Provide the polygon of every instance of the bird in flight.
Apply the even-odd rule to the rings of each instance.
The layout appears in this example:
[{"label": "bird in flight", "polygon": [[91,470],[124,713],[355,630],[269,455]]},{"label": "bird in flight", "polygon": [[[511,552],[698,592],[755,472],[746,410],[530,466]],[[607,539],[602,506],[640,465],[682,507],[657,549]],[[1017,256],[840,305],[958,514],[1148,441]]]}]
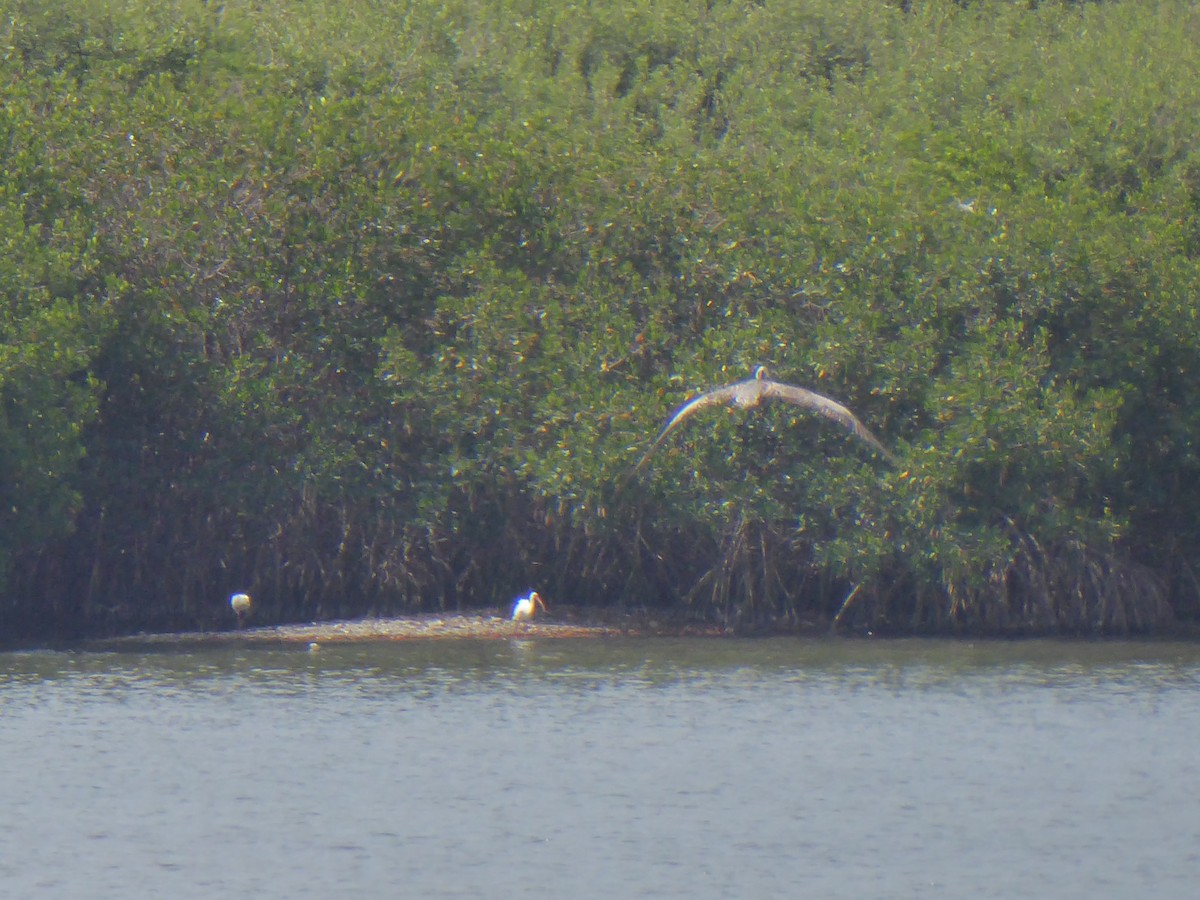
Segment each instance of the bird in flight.
[{"label": "bird in flight", "polygon": [[512,621],[532,620],[537,608],[540,607],[542,611],[546,611],[546,606],[538,593],[534,591],[524,597],[518,598],[514,605],[511,617]]},{"label": "bird in flight", "polygon": [[715,406],[727,405],[740,409],[753,409],[766,400],[780,400],[811,411],[836,422],[868,444],[886,460],[894,462],[894,457],[865,425],[845,406],[818,393],[796,386],[771,380],[765,366],[758,366],[752,378],[711,390],[696,397],[677,409],[633,470],[640,471],[653,453],[676,427],[700,410]]}]

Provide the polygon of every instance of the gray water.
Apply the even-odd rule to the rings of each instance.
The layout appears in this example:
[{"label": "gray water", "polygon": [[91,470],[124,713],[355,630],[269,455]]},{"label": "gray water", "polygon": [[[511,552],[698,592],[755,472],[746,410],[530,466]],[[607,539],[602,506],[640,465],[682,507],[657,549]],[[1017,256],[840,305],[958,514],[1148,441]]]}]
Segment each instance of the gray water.
[{"label": "gray water", "polygon": [[418,642],[301,649],[229,648],[171,651],[0,653],[0,897],[698,897],[1194,898],[1200,888],[1200,647],[1192,644],[644,639],[640,640]]}]

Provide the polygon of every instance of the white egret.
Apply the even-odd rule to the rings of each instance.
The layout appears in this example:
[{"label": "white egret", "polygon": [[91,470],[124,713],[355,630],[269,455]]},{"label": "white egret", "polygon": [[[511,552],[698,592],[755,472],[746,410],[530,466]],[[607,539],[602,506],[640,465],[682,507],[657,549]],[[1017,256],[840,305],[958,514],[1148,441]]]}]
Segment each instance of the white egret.
[{"label": "white egret", "polygon": [[889,462],[894,460],[892,455],[866,426],[846,407],[832,399],[807,389],[769,379],[766,366],[758,366],[752,378],[703,393],[678,408],[636,466],[635,471],[643,467],[651,455],[677,426],[697,412],[712,406],[727,405],[740,409],[754,409],[766,400],[780,400],[809,410],[839,423],[857,437],[866,442]]},{"label": "white egret", "polygon": [[525,621],[533,618],[538,607],[545,611],[546,607],[538,592],[533,591],[526,596],[517,599],[513,607],[511,621]]},{"label": "white egret", "polygon": [[239,592],[231,595],[229,601],[230,606],[234,613],[237,619],[237,625],[239,629],[243,627],[244,623],[252,608],[252,601],[249,593]]}]

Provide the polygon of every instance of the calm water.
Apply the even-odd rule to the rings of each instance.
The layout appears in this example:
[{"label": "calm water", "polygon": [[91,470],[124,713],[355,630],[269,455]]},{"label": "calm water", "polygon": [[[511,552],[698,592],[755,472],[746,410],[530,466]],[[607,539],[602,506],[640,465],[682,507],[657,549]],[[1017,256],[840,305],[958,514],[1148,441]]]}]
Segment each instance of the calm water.
[{"label": "calm water", "polygon": [[328,647],[320,651],[233,648],[162,652],[0,654],[0,897],[801,897],[1194,898],[1200,874],[1200,646],[1188,644],[984,643],[786,639],[435,642]]}]

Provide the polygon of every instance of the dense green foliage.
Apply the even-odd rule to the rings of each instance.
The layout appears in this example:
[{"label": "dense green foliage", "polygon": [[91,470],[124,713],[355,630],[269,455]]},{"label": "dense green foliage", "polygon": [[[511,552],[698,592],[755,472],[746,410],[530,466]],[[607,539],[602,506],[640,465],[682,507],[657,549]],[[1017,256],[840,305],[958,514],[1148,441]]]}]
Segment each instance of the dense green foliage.
[{"label": "dense green foliage", "polygon": [[[1200,285],[1200,16],[1190,3],[804,2],[470,0],[291,4],[0,0],[0,397],[0,625],[14,633],[229,624],[228,591],[251,589],[260,621],[496,604],[533,585],[556,604],[679,606],[746,625],[779,619],[913,630],[1123,632],[1195,616],[1200,535],[1200,332],[1195,301]],[[743,378],[757,365],[846,401],[896,453],[893,467],[827,423],[788,408],[706,416],[674,436],[637,478],[628,473],[671,410],[698,389]]]}]

